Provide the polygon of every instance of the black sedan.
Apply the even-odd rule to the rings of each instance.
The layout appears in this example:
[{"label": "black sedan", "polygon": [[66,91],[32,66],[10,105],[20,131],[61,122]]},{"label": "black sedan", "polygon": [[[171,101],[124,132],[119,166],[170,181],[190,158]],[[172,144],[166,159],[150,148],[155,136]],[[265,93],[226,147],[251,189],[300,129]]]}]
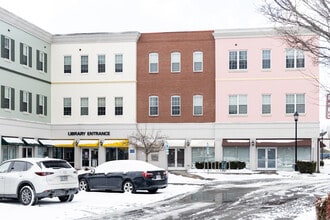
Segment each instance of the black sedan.
[{"label": "black sedan", "polygon": [[93,190],[106,190],[126,192],[134,193],[138,190],[146,190],[152,193],[156,193],[159,189],[167,187],[167,181],[168,179],[166,170],[158,167],[146,162],[138,160],[117,160],[113,161],[105,162],[89,172],[78,175],[79,181],[79,186],[80,190],[90,191]]}]

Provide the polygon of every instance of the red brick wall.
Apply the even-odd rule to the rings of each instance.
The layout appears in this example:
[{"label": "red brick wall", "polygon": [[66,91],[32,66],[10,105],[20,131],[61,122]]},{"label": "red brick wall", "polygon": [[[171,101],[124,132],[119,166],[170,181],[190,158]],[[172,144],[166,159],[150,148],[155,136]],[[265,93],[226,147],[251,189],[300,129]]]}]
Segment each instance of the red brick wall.
[{"label": "red brick wall", "polygon": [[[146,33],[142,34],[137,45],[137,123],[164,123],[215,122],[215,42],[211,31],[197,31],[195,32],[182,32]],[[193,72],[193,51],[203,51],[203,72]],[[181,52],[181,73],[171,73],[171,52]],[[203,116],[193,116],[193,95],[203,95]],[[149,116],[149,95],[154,95],[159,97],[159,116]],[[181,96],[181,116],[171,116],[171,96],[176,95]],[[149,73],[149,53],[156,52],[159,54],[159,73]]]}]

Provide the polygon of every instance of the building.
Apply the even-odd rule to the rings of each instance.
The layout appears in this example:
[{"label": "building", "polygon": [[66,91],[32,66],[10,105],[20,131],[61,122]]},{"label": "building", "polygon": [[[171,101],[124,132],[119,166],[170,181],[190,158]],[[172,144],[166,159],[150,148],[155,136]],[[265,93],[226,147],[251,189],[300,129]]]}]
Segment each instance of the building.
[{"label": "building", "polygon": [[[316,161],[319,132],[319,87],[313,82],[318,81],[319,66],[314,64],[310,54],[294,48],[287,48],[274,29],[261,29],[217,30],[214,33],[216,47],[216,111],[215,134],[216,138],[219,143],[223,160],[244,160],[249,168],[255,170],[291,170],[294,163],[295,133],[295,124],[293,115],[297,110],[299,114],[298,129],[298,160],[311,160]],[[307,38],[311,37],[309,33],[302,33]]]},{"label": "building", "polygon": [[[311,55],[295,48],[287,48],[272,28],[152,33],[127,32],[119,33],[84,33],[60,35],[53,35],[5,10],[0,8],[1,55],[0,60],[0,138],[0,161],[18,157],[53,157],[66,159],[77,169],[94,167],[106,161],[122,159],[147,159],[145,154],[129,144],[129,137],[136,132],[136,125],[149,131],[158,131],[165,136],[164,151],[152,153],[148,159],[154,164],[174,170],[195,168],[195,162],[229,161],[238,160],[246,162],[248,168],[255,170],[292,170],[294,165],[295,137],[295,125],[293,114],[297,111],[299,115],[297,140],[298,160],[317,160],[319,144],[319,90],[314,82],[318,80],[319,67],[312,62]],[[310,33],[301,32],[307,39]]]}]

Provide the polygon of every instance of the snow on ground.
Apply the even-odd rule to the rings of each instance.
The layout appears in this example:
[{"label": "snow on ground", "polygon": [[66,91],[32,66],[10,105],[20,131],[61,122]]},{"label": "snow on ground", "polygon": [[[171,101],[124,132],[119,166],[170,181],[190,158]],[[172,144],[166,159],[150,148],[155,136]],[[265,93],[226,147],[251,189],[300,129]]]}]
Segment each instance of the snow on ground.
[{"label": "snow on ground", "polygon": [[[204,177],[204,179],[192,178],[169,173],[169,184],[167,188],[159,190],[156,194],[150,194],[146,192],[139,192],[135,194],[130,194],[114,192],[88,192],[80,191],[75,197],[71,203],[60,203],[57,198],[40,200],[38,205],[32,206],[22,206],[18,201],[4,200],[0,200],[0,209],[1,219],[32,219],[39,220],[47,218],[49,220],[61,220],[86,219],[100,215],[114,213],[120,211],[137,209],[167,199],[181,196],[198,190],[203,184],[207,184],[211,181],[239,181],[253,179],[277,178],[279,181],[282,178],[287,180],[294,177],[305,178],[329,178],[330,170],[330,160],[327,160],[325,167],[320,168],[320,173],[316,174],[303,176],[296,172],[279,172],[276,174],[256,174],[248,170],[243,170],[238,173],[231,173],[231,171],[195,170],[189,170],[189,173]],[[315,219],[315,209],[311,203],[311,209],[301,214],[296,220],[311,220]],[[226,187],[226,185],[221,186]]]}]

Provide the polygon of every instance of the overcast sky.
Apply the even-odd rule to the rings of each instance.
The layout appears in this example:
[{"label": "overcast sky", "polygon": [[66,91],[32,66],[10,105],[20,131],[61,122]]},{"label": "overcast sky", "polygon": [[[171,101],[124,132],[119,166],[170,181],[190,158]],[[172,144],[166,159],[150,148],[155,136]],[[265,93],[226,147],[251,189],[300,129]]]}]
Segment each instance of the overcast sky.
[{"label": "overcast sky", "polygon": [[94,32],[119,32],[128,31],[151,32],[185,31],[192,30],[211,30],[218,29],[241,28],[267,27],[271,26],[263,16],[258,11],[258,7],[262,0],[0,0],[0,6],[22,18],[53,34],[79,33]]}]

